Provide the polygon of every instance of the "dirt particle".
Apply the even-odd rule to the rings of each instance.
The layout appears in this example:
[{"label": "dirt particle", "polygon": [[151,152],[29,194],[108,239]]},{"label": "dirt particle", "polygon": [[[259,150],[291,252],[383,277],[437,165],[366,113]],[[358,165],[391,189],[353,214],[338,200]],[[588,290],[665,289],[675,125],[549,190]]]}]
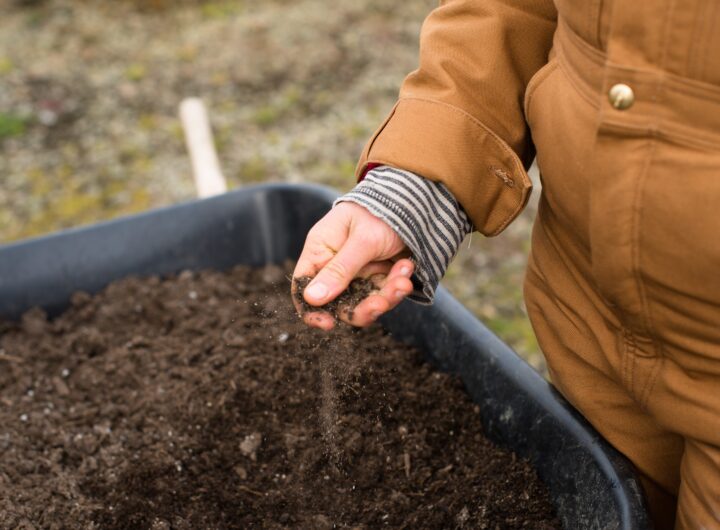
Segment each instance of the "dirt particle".
[{"label": "dirt particle", "polygon": [[310,311],[325,311],[339,319],[341,312],[346,312],[350,320],[352,320],[354,311],[357,305],[371,294],[378,291],[377,287],[371,279],[359,278],[353,279],[345,290],[332,301],[322,306],[313,306],[307,303],[303,296],[304,291],[313,278],[306,276],[295,278],[296,287],[295,298],[296,302],[302,309],[302,313]]},{"label": "dirt particle", "polygon": [[171,530],[171,526],[169,522],[165,520],[161,519],[155,519],[152,524],[151,529],[152,530]]},{"label": "dirt particle", "polygon": [[236,475],[242,480],[246,480],[248,476],[248,474],[245,468],[241,466],[238,465],[233,468]]},{"label": "dirt particle", "polygon": [[250,458],[253,462],[257,460],[257,451],[260,447],[262,443],[262,434],[258,432],[254,432],[244,438],[240,445],[240,450],[243,455]]}]

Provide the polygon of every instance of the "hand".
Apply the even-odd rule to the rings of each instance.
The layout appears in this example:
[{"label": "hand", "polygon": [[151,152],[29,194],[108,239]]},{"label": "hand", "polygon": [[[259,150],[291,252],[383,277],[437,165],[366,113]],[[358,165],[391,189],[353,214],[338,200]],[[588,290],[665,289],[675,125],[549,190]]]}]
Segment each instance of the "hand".
[{"label": "hand", "polygon": [[[361,206],[347,201],[337,205],[310,230],[293,274],[292,293],[297,291],[295,278],[305,276],[315,277],[303,292],[306,303],[315,306],[321,306],[335,299],[355,277],[373,278],[379,290],[365,298],[352,312],[351,322],[346,311],[340,318],[349,324],[360,327],[368,326],[382,314],[393,308],[414,289],[410,278],[413,272],[413,262],[406,257],[409,253],[405,244],[390,226]],[[328,312],[319,311],[304,313],[303,318],[308,325],[327,330],[334,328],[335,320]],[[303,311],[295,304],[299,314]]]}]

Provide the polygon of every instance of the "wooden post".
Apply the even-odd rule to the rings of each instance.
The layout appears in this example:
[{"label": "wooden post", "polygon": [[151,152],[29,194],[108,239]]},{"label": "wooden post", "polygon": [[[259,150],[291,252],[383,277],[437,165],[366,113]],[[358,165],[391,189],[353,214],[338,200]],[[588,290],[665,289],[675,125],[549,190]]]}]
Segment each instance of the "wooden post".
[{"label": "wooden post", "polygon": [[227,192],[227,184],[221,170],[206,109],[202,101],[198,98],[187,98],[181,102],[179,111],[187,147],[191,159],[194,179],[198,197],[203,198]]}]

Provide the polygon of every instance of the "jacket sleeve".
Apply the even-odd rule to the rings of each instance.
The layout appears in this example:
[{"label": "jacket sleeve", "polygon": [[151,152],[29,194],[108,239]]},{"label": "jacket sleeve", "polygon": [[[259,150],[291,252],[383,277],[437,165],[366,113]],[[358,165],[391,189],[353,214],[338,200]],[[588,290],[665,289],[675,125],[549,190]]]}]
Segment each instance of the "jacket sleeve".
[{"label": "jacket sleeve", "polygon": [[535,155],[523,111],[525,89],[530,79],[547,61],[556,24],[557,14],[552,0],[446,0],[425,19],[421,33],[419,68],[408,76],[401,87],[399,99],[385,121],[366,145],[355,174],[360,180],[370,168],[385,165],[401,168],[444,184],[458,200],[473,222],[474,228],[487,235],[497,235],[517,216],[526,204],[531,188],[526,170]]}]

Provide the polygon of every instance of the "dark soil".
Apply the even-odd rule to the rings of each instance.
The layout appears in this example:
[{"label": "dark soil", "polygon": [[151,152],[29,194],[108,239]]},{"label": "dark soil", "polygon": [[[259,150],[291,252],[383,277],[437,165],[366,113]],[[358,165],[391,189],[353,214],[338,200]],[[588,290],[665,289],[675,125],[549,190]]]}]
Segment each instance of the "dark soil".
[{"label": "dark soil", "polygon": [[356,306],[364,299],[374,291],[378,290],[371,279],[357,278],[353,279],[345,290],[340,295],[330,302],[322,306],[312,306],[305,301],[303,294],[305,289],[313,278],[305,275],[294,279],[296,286],[294,294],[297,305],[301,308],[302,313],[309,311],[326,311],[338,319],[341,312],[347,312],[348,318],[352,321],[353,312]]},{"label": "dark soil", "polygon": [[377,326],[358,332],[342,325],[330,334],[307,328],[298,320],[288,294],[287,268],[236,269],[228,273],[183,273],[167,280],[130,278],[114,283],[96,297],[78,292],[64,315],[50,321],[40,309],[30,310],[20,322],[0,325],[0,528],[188,529],[263,528],[560,528],[544,489],[529,466],[513,454],[489,444],[482,435],[478,411],[455,378],[434,371],[416,350],[396,343]]}]

